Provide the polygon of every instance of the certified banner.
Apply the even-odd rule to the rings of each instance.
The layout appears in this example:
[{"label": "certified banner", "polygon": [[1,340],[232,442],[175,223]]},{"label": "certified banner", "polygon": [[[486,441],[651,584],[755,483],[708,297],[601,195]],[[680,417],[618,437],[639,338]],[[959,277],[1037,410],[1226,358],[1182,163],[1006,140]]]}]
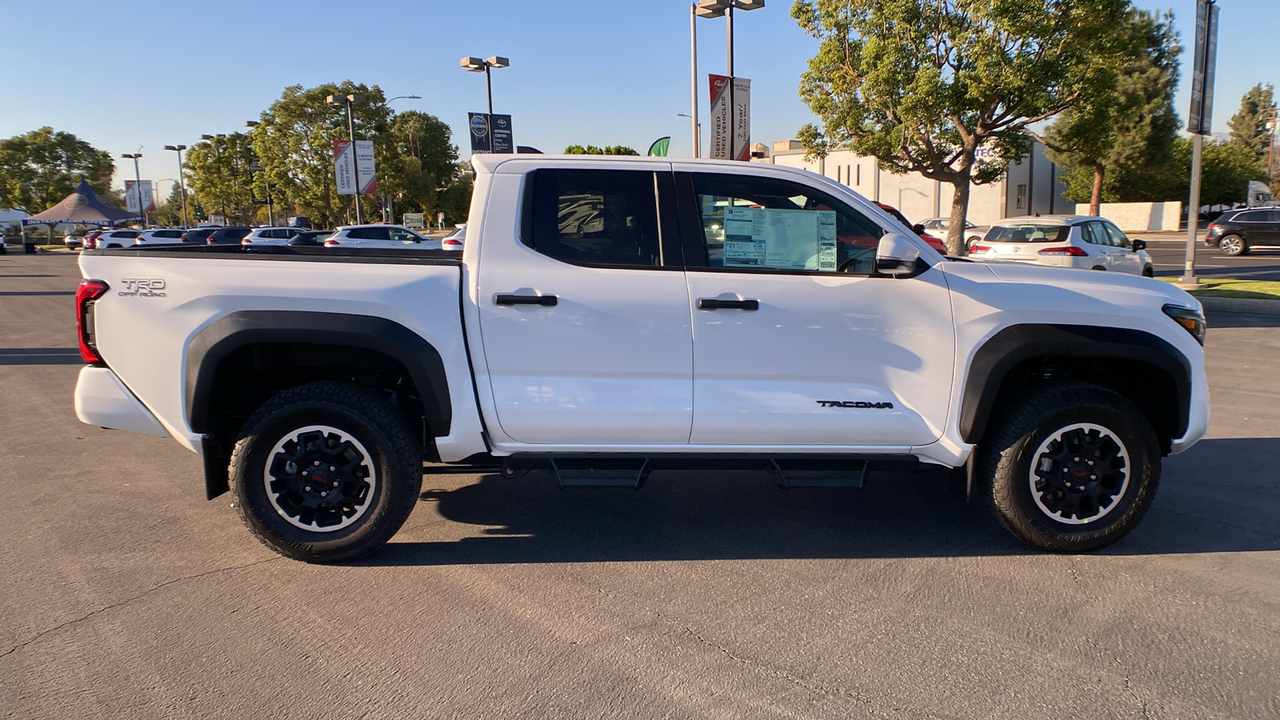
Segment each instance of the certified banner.
[{"label": "certified banner", "polygon": [[492,148],[493,153],[515,153],[513,142],[511,116],[495,114],[491,116]]},{"label": "certified banner", "polygon": [[733,82],[733,112],[732,155],[733,159],[744,161],[750,161],[750,79],[734,77]]},{"label": "certified banner", "polygon": [[492,143],[490,131],[490,119],[488,113],[468,113],[471,144],[471,150],[472,154],[492,152]]},{"label": "certified banner", "polygon": [[353,195],[357,193],[356,186],[355,151],[349,140],[332,140],[336,182],[336,192],[341,195]]},{"label": "certified banner", "polygon": [[356,175],[359,194],[375,195],[377,191],[373,141],[355,141],[355,153]]},{"label": "certified banner", "polygon": [[728,96],[729,78],[721,75],[709,74],[710,88],[710,157],[714,158],[727,159],[731,158]]},{"label": "certified banner", "polygon": [[140,185],[136,180],[125,180],[126,206],[127,211],[138,213],[155,211],[155,205],[152,184],[151,180],[142,180]]}]

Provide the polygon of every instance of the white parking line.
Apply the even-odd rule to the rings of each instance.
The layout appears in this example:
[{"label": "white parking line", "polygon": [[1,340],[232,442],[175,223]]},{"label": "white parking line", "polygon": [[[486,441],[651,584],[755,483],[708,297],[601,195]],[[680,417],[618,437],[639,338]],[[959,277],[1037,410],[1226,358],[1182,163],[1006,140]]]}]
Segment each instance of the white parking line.
[{"label": "white parking line", "polygon": [[[1227,265],[1220,265],[1196,263],[1196,268],[1221,268],[1230,267]],[[1174,264],[1164,263],[1153,263],[1157,267],[1184,267],[1186,263],[1178,263]]]}]

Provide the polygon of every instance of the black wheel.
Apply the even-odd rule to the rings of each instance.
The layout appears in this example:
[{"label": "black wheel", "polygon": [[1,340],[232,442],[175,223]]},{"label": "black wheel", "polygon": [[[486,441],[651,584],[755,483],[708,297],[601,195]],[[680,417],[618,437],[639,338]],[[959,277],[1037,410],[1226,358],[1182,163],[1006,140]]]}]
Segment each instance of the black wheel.
[{"label": "black wheel", "polygon": [[1148,266],[1143,268],[1142,272],[1142,276],[1150,278],[1154,278],[1154,272],[1152,266]]},{"label": "black wheel", "polygon": [[1241,237],[1237,235],[1226,235],[1220,239],[1220,248],[1224,255],[1233,257],[1241,255],[1247,254],[1248,248],[1246,241]]},{"label": "black wheel", "polygon": [[317,382],[285,391],[263,405],[246,422],[237,439],[230,463],[230,476],[245,524],[266,546],[287,557],[310,562],[334,562],[354,559],[380,547],[401,527],[415,505],[421,485],[422,452],[407,421],[391,404],[370,390],[343,382]]},{"label": "black wheel", "polygon": [[1009,404],[980,448],[978,474],[997,519],[1014,535],[1030,545],[1055,552],[1084,552],[1105,546],[1126,535],[1141,519],[1153,500],[1160,474],[1160,454],[1157,436],[1144,414],[1126,398],[1109,390],[1085,383],[1063,382],[1037,386]]}]

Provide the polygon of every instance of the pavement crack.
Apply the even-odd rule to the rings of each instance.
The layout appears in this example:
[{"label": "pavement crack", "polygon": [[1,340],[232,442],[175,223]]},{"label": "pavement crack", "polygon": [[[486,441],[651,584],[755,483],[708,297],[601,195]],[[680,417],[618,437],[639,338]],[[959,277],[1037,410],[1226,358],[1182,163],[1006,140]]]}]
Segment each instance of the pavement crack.
[{"label": "pavement crack", "polygon": [[176,583],[203,578],[209,576],[229,571],[243,569],[283,559],[279,557],[273,557],[244,564],[218,568],[194,574],[171,579],[153,586],[143,591],[118,602],[91,611],[83,615],[37,633],[29,639],[11,647],[0,653],[0,658],[6,657],[35,643],[50,634],[92,618],[105,612],[122,607]]}]

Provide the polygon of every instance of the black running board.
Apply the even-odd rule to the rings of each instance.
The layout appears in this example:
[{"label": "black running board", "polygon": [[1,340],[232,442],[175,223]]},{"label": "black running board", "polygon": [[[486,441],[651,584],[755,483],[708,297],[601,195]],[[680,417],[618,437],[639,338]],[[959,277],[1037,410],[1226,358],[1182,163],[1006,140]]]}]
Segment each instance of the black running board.
[{"label": "black running board", "polygon": [[501,472],[505,478],[518,478],[533,470],[544,470],[551,474],[561,488],[580,487],[611,487],[640,489],[654,469],[691,470],[747,470],[764,471],[782,488],[819,487],[863,487],[872,470],[913,471],[921,464],[914,455],[792,455],[770,456],[732,454],[671,454],[651,456],[581,453],[563,455],[520,453],[505,458]]}]

